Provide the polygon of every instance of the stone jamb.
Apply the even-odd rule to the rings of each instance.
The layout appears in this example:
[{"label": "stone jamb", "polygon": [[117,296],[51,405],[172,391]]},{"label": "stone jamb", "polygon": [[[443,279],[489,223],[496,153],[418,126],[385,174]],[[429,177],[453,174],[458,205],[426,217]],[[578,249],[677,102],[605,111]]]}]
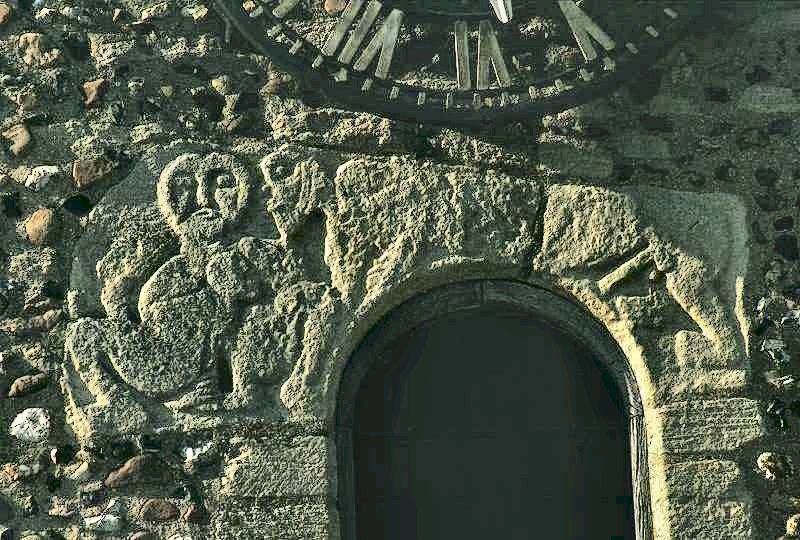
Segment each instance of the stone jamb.
[{"label": "stone jamb", "polygon": [[650,481],[648,458],[648,442],[642,402],[637,384],[626,358],[603,325],[578,305],[563,295],[522,282],[507,280],[470,280],[444,285],[415,296],[390,312],[374,326],[356,349],[341,376],[336,409],[336,429],[337,467],[331,469],[338,470],[338,503],[342,540],[355,540],[355,511],[354,468],[352,452],[352,437],[355,401],[361,381],[379,357],[375,353],[395,338],[414,328],[431,322],[440,316],[459,311],[477,309],[490,304],[502,304],[521,309],[565,332],[597,356],[616,382],[625,400],[628,415],[636,534],[637,540],[651,540],[653,536],[653,522],[650,504]]}]

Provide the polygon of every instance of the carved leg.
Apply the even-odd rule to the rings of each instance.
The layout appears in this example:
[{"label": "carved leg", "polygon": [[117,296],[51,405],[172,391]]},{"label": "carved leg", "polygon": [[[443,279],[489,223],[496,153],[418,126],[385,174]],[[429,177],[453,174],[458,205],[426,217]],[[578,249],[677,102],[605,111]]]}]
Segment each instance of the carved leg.
[{"label": "carved leg", "polygon": [[304,327],[303,342],[298,352],[292,373],[280,389],[280,398],[284,405],[290,412],[290,417],[298,419],[325,419],[328,412],[327,407],[331,402],[328,393],[331,383],[330,378],[337,368],[331,356],[331,343],[339,338],[337,332],[338,326],[344,322],[342,318],[343,304],[332,288],[327,288],[320,302],[314,309],[310,310]]},{"label": "carved leg", "polygon": [[674,270],[666,274],[666,286],[671,295],[700,328],[704,337],[709,341],[714,355],[704,355],[703,346],[698,340],[699,336],[693,332],[681,332],[676,338],[676,351],[680,355],[690,355],[694,358],[684,358],[682,363],[712,363],[717,367],[740,368],[745,359],[745,344],[734,313],[734,306],[727,306],[719,295],[716,279],[702,262],[695,258],[678,253]]},{"label": "carved leg", "polygon": [[286,342],[294,331],[276,309],[274,305],[254,305],[248,307],[238,331],[235,346],[230,359],[232,389],[223,402],[226,409],[243,411],[256,410],[263,416],[285,417],[285,412],[277,397],[277,381],[284,376],[286,369]]},{"label": "carved leg", "polygon": [[131,391],[109,373],[106,362],[110,345],[103,327],[103,321],[84,319],[70,325],[65,342],[65,354],[69,369],[64,371],[76,375],[79,380],[72,377],[64,377],[69,395],[73,397],[74,412],[82,417],[81,426],[75,426],[79,436],[91,439],[95,433],[104,432],[108,434],[137,432],[147,421],[147,416],[142,405],[137,402]]},{"label": "carved leg", "polygon": [[602,295],[607,294],[618,284],[631,276],[653,260],[654,249],[650,244],[648,246],[617,268],[609,273],[598,281],[598,287]]}]

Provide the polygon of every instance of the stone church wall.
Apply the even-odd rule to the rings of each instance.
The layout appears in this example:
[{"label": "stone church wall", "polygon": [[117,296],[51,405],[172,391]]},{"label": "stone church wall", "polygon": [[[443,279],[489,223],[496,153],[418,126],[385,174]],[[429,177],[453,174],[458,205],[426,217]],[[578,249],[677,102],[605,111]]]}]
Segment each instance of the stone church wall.
[{"label": "stone church wall", "polygon": [[[13,142],[23,124],[32,139],[23,153],[7,148],[0,169],[0,461],[0,525],[33,538],[338,539],[335,411],[343,369],[357,346],[378,321],[412,298],[449,284],[475,280],[509,281],[560,292],[602,324],[624,354],[639,389],[645,432],[654,538],[778,538],[800,509],[800,485],[790,462],[800,460],[796,434],[800,426],[800,394],[794,378],[800,371],[800,257],[795,229],[800,202],[800,10],[788,3],[739,3],[721,15],[715,26],[688,38],[635,84],[610,96],[509,133],[473,135],[304,105],[284,79],[257,80],[265,61],[224,47],[215,36],[222,23],[192,35],[192,47],[100,29],[85,36],[92,46],[73,68],[29,65],[17,51],[18,36],[30,30],[28,14],[1,24],[0,118],[6,142]],[[182,83],[227,88],[224,118],[215,123],[178,99],[136,115],[137,77],[145,73],[145,93],[159,98],[175,64],[185,66]],[[85,109],[62,103],[62,80],[84,79],[117,70],[102,106]],[[258,105],[236,118],[234,103],[259,84]],[[41,102],[27,109],[11,100],[38,91]],[[47,37],[69,54],[69,34]],[[158,24],[178,32],[181,22],[168,18]],[[208,197],[215,199],[218,213],[201,210]],[[115,103],[120,103],[126,120],[115,123]]]}]

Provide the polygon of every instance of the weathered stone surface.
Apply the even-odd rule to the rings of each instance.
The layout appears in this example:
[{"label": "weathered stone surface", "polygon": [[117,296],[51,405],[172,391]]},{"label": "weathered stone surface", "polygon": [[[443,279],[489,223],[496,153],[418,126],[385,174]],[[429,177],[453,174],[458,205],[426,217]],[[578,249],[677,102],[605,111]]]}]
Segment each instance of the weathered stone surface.
[{"label": "weathered stone surface", "polygon": [[660,409],[663,425],[663,442],[665,452],[686,453],[709,451],[725,451],[734,450],[765,435],[766,431],[764,420],[759,409],[758,402],[744,398],[681,402],[668,405]]},{"label": "weathered stone surface", "polygon": [[89,32],[87,36],[89,40],[90,48],[90,53],[94,60],[96,68],[100,69],[108,67],[128,56],[135,50],[136,41],[123,34],[116,34]]},{"label": "weathered stone surface", "polygon": [[677,399],[683,399],[701,394],[708,394],[735,393],[744,390],[749,382],[749,371],[742,369],[737,370],[709,369],[680,369],[673,378],[664,377],[658,384],[668,390],[670,395]]},{"label": "weathered stone surface", "polygon": [[602,179],[610,177],[613,171],[614,162],[608,151],[596,145],[585,144],[578,146],[551,136],[545,140],[541,140],[538,149],[538,161],[542,166],[554,170],[563,175],[571,177],[583,177],[595,179]]},{"label": "weathered stone surface", "polygon": [[[502,135],[495,134],[491,135],[484,134],[480,136],[455,129],[442,129],[428,137],[419,140],[416,145],[421,145],[423,150],[430,145],[437,155],[443,155],[449,162],[467,165],[474,165],[479,164],[486,167],[505,168],[512,168],[522,170],[535,170],[537,166],[536,152],[537,148],[535,135],[523,130],[509,127]],[[514,143],[508,144],[510,138]]]},{"label": "weathered stone surface", "polygon": [[[697,330],[681,330],[675,334],[675,355],[683,368],[741,368],[746,360],[748,326],[742,303],[742,276],[746,275],[748,261],[747,224],[744,206],[738,198],[725,194],[698,194],[638,186],[614,190],[592,187],[561,185],[548,188],[543,219],[542,247],[533,262],[534,269],[547,275],[569,277],[582,289],[588,288],[593,296],[607,302],[619,294],[627,282],[654,268],[665,275],[664,285],[669,295],[697,324]],[[616,316],[636,320],[639,308],[631,307],[626,314],[620,311]],[[595,267],[603,267],[603,272],[591,271]]]},{"label": "weathered stone surface", "polygon": [[779,9],[768,12],[758,18],[748,27],[749,32],[761,37],[770,38],[783,33],[790,32],[796,32],[800,25],[800,9]]},{"label": "weathered stone surface", "polygon": [[178,516],[178,510],[176,506],[170,502],[164,499],[149,499],[143,505],[139,513],[139,518],[145,521],[158,522],[170,521],[175,520]]},{"label": "weathered stone surface", "polygon": [[265,100],[266,119],[271,124],[273,138],[280,143],[291,142],[313,146],[317,145],[332,146],[363,152],[372,150],[405,152],[414,147],[414,142],[417,138],[413,130],[404,124],[365,113],[351,112],[328,108],[312,109],[295,100],[268,95]]},{"label": "weathered stone surface", "polygon": [[[85,236],[87,248],[73,264],[72,286],[96,301],[109,317],[104,320],[85,318],[71,324],[66,337],[67,362],[62,381],[70,408],[70,421],[80,435],[107,429],[134,433],[146,420],[146,405],[159,402],[179,411],[196,409],[217,398],[220,385],[231,384],[234,390],[225,401],[230,408],[259,407],[271,415],[273,400],[257,399],[271,385],[275,386],[291,372],[292,360],[281,359],[278,348],[263,347],[273,334],[288,347],[298,347],[307,302],[315,302],[326,287],[305,282],[292,252],[274,240],[237,234],[233,226],[245,215],[252,188],[246,167],[230,155],[163,151],[150,156],[128,180],[114,189],[91,214],[94,224],[108,224]],[[213,351],[233,346],[231,383],[217,380]],[[250,317],[243,313],[243,333],[236,339],[240,310],[266,315],[264,321],[250,327]],[[268,330],[273,322],[296,328],[292,331]],[[108,357],[111,369],[96,356],[102,350]],[[152,401],[142,404],[133,390]],[[270,357],[266,364],[252,365],[266,355]],[[258,350],[253,357],[238,350]],[[150,191],[150,195],[141,195],[140,190]]]},{"label": "weathered stone surface", "polygon": [[669,507],[668,513],[671,530],[680,532],[681,537],[702,539],[731,538],[754,538],[755,530],[752,517],[752,499],[746,488],[742,472],[736,462],[708,460],[693,462],[672,464],[667,467],[665,492],[654,492],[654,506],[665,504]]},{"label": "weathered stone surface", "polygon": [[7,320],[0,323],[0,329],[14,335],[23,336],[33,336],[50,330],[56,326],[63,316],[62,310],[58,309],[54,309],[48,311],[43,314],[25,319],[20,318]]},{"label": "weathered stone surface", "polygon": [[[657,382],[675,382],[673,402],[659,410],[664,431],[651,437],[668,452],[727,451],[760,437],[765,430],[755,402],[742,398],[696,401],[697,393],[741,390],[747,378],[747,323],[742,310],[742,279],[747,273],[747,224],[743,205],[737,197],[637,187],[615,189],[560,185],[544,189],[536,180],[468,167],[450,167],[408,157],[348,159],[334,152],[286,145],[262,159],[263,201],[254,205],[257,184],[235,157],[178,146],[151,153],[91,212],[89,229],[78,245],[70,288],[89,299],[65,336],[64,386],[69,424],[78,434],[139,433],[151,418],[173,418],[176,426],[203,426],[232,419],[241,409],[255,410],[260,418],[326,417],[352,334],[373,306],[391,305],[404,287],[424,289],[439,280],[461,279],[469,273],[518,276],[533,270],[536,279],[555,281],[589,304],[603,323],[637,337],[646,321],[663,319],[665,309],[682,309],[698,327],[660,336],[668,347],[640,352],[652,343],[621,340],[627,354],[639,356],[643,385],[650,384],[647,361],[670,368]],[[300,437],[287,447],[276,442],[248,443],[225,466],[222,495],[231,498],[333,496],[332,442],[322,437]],[[328,531],[328,517],[306,520],[306,508],[299,504],[296,528],[279,523],[281,533],[309,539]],[[276,514],[268,513],[251,529],[267,539]],[[656,274],[649,284],[659,293],[634,292],[641,275]],[[112,473],[105,484],[119,485]],[[229,362],[215,370],[220,357]]]},{"label": "weathered stone surface", "polygon": [[745,89],[738,101],[737,105],[741,110],[754,113],[771,114],[775,113],[790,114],[800,112],[800,99],[797,98],[792,88],[785,88],[762,85],[754,85]]},{"label": "weathered stone surface", "polygon": [[[286,147],[262,160],[262,170],[274,194],[270,206],[282,235],[287,238],[320,205],[326,216],[325,262],[329,266],[332,285],[348,299],[357,303],[380,294],[389,284],[396,285],[425,269],[443,269],[470,261],[491,267],[520,268],[533,247],[541,198],[540,188],[536,182],[508,176],[491,170],[481,173],[469,167],[448,168],[429,162],[393,157],[388,160],[356,159],[341,164],[331,178],[319,158],[309,157],[292,167],[287,165],[296,159],[297,149]],[[521,208],[511,202],[527,201]]]},{"label": "weathered stone surface", "polygon": [[332,495],[333,486],[330,482],[332,471],[329,464],[334,451],[334,442],[324,437],[302,437],[294,440],[291,446],[262,445],[250,444],[243,449],[240,455],[229,461],[225,468],[225,475],[223,481],[223,491],[226,495],[254,497],[279,497],[321,495]]},{"label": "weathered stone surface", "polygon": [[236,512],[240,525],[238,531],[223,521],[219,521],[214,524],[215,536],[220,540],[239,540],[243,538],[274,540],[327,540],[332,537],[336,537],[338,529],[337,523],[338,519],[335,511],[321,504],[291,504],[268,509],[263,509],[255,505],[248,505],[247,510],[240,510]]}]

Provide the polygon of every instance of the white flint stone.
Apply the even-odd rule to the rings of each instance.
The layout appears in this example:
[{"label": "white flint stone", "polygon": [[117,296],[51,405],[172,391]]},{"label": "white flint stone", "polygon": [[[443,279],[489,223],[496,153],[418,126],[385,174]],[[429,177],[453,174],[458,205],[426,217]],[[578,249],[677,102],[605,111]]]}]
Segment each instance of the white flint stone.
[{"label": "white flint stone", "polygon": [[182,449],[182,453],[187,463],[193,462],[199,459],[202,455],[207,453],[213,446],[213,441],[208,441],[201,445],[194,447],[186,447]]},{"label": "white flint stone", "polygon": [[203,5],[196,5],[192,6],[183,7],[180,14],[184,17],[191,18],[196,21],[202,20],[207,16],[209,11],[207,7]]},{"label": "white flint stone", "polygon": [[796,378],[792,375],[780,376],[777,371],[771,370],[764,373],[764,378],[768,384],[779,390],[785,390],[794,387],[796,383]]},{"label": "white flint stone", "polygon": [[781,477],[787,477],[792,475],[794,471],[793,465],[791,459],[787,456],[782,455],[771,452],[764,452],[758,456],[756,463],[758,469],[764,476],[766,480],[773,481]]},{"label": "white flint stone", "polygon": [[117,516],[109,514],[103,514],[98,516],[85,518],[84,523],[87,528],[94,531],[103,532],[115,532],[121,530],[123,524],[121,518]]},{"label": "white flint stone", "polygon": [[789,325],[794,326],[800,324],[800,309],[790,310],[781,320],[780,323],[783,326],[787,326]]},{"label": "white flint stone", "polygon": [[777,338],[767,338],[762,342],[761,349],[762,352],[767,352],[772,351],[781,350],[785,349],[785,343],[783,339]]},{"label": "white flint stone", "polygon": [[57,12],[56,11],[56,10],[48,8],[44,8],[42,9],[37,11],[35,15],[35,19],[43,19]]},{"label": "white flint stone", "polygon": [[140,18],[142,21],[154,18],[163,17],[169,14],[170,10],[170,6],[168,2],[160,2],[146,8],[142,10]]},{"label": "white flint stone", "polygon": [[108,503],[105,508],[105,512],[109,514],[120,514],[124,512],[124,505],[122,499],[118,497],[113,497]]},{"label": "white flint stone", "polygon": [[60,171],[59,167],[52,165],[44,165],[33,168],[28,174],[25,180],[25,186],[33,191],[37,192],[48,184],[54,175],[58,174]]},{"label": "white flint stone", "polygon": [[66,6],[60,9],[60,13],[64,16],[70,19],[76,20],[82,23],[87,24],[91,22],[90,18],[85,15],[83,10],[79,8],[72,6]]},{"label": "white flint stone", "polygon": [[30,408],[19,413],[13,421],[10,428],[10,434],[15,437],[23,441],[36,443],[46,440],[49,435],[50,429],[50,421],[49,414],[44,408]]}]

